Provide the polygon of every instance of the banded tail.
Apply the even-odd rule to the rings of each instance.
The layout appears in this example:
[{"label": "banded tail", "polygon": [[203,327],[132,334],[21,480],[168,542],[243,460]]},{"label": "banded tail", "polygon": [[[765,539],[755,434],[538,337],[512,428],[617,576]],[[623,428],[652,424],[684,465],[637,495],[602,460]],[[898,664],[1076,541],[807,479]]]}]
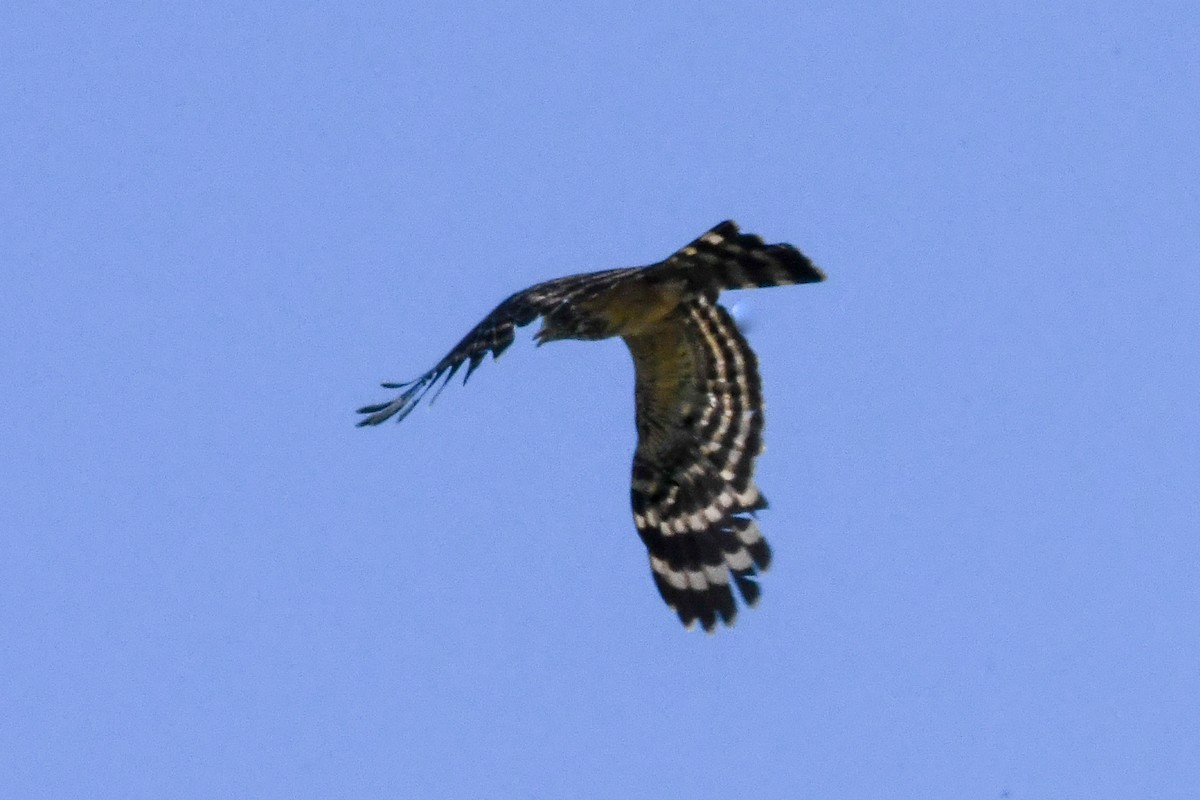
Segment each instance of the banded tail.
[{"label": "banded tail", "polygon": [[767,244],[757,235],[742,233],[735,222],[728,220],[717,225],[655,267],[666,277],[683,277],[688,281],[716,291],[822,282],[825,274],[794,246],[785,243]]}]

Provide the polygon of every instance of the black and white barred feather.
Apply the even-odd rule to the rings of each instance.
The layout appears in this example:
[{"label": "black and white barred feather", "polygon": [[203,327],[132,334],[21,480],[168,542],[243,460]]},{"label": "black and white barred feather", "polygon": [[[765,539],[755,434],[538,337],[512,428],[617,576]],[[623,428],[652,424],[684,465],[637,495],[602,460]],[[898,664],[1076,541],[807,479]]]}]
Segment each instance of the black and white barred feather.
[{"label": "black and white barred feather", "polygon": [[688,352],[684,371],[656,356],[659,347],[637,338],[629,342],[637,368],[638,393],[650,395],[658,382],[672,383],[671,401],[665,408],[648,399],[637,402],[638,444],[633,463],[632,500],[635,524],[648,550],[655,582],[662,596],[688,627],[697,621],[708,631],[719,621],[731,625],[736,614],[733,586],[747,605],[754,605],[760,593],[756,573],[769,567],[771,553],[753,515],[768,505],[753,480],[754,462],[762,450],[763,404],[756,357],[726,310],[702,297],[681,308],[680,347]]},{"label": "black and white barred feather", "polygon": [[443,387],[465,363],[464,383],[489,352],[496,358],[514,341],[515,329],[542,317],[539,342],[568,338],[597,339],[620,335],[629,347],[635,363],[638,443],[633,462],[632,499],[635,525],[649,553],[652,575],[663,598],[688,628],[698,621],[709,632],[736,619],[735,589],[748,606],[759,599],[758,573],[769,566],[771,553],[753,515],[767,505],[753,480],[754,462],[762,449],[763,405],[757,359],[727,311],[716,302],[721,290],[820,282],[825,276],[791,244],[766,244],[757,236],[741,233],[731,220],[721,223],[662,262],[646,266],[574,275],[542,283],[508,297],[429,371],[411,383],[383,385],[405,390],[393,400],[359,409],[366,416],[358,425],[376,425],[394,416],[402,420],[441,379]]}]

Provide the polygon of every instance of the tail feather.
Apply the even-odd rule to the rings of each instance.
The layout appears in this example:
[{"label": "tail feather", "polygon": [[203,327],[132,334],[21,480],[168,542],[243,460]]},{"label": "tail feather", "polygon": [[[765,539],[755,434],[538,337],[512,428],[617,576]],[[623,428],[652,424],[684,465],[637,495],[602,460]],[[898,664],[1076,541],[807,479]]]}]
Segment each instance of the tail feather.
[{"label": "tail feather", "polygon": [[673,275],[680,274],[693,280],[701,274],[706,284],[722,290],[777,286],[821,282],[826,276],[810,260],[793,246],[785,243],[765,244],[760,236],[740,232],[734,221],[724,221],[675,253],[662,264],[663,269]]}]

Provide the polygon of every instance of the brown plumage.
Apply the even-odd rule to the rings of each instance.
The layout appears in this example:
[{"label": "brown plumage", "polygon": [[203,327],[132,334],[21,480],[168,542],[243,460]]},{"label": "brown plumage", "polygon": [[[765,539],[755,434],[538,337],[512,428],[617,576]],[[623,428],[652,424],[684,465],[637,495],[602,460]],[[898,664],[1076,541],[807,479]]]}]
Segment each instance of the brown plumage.
[{"label": "brown plumage", "polygon": [[637,446],[633,459],[632,498],[635,525],[649,552],[652,575],[663,598],[688,628],[697,621],[710,632],[719,621],[731,625],[737,613],[731,583],[749,606],[760,596],[757,573],[769,567],[770,551],[753,515],[767,505],[753,481],[754,460],[762,450],[763,406],[756,356],[717,297],[722,290],[818,282],[825,276],[791,244],[766,244],[757,236],[740,233],[735,223],[726,220],[663,261],[651,265],[570,276],[539,284],[505,299],[430,371],[409,384],[383,384],[405,390],[392,401],[362,408],[360,426],[378,424],[394,416],[402,420],[441,378],[446,382],[466,363],[465,381],[489,351],[495,358],[513,342],[515,328],[543,318],[536,340],[624,338],[635,365]]}]

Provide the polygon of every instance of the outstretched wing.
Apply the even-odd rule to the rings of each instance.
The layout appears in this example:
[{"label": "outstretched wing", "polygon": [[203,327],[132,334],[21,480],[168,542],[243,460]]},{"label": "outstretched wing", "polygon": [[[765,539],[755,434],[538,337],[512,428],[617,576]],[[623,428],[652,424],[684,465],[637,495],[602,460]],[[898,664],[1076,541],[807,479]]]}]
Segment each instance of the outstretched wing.
[{"label": "outstretched wing", "polygon": [[439,380],[444,378],[442,388],[465,363],[464,384],[489,351],[496,359],[515,339],[515,328],[527,325],[539,316],[552,315],[556,318],[570,318],[577,303],[602,292],[623,276],[635,272],[641,268],[625,268],[570,276],[541,283],[513,295],[501,303],[464,337],[437,365],[415,380],[405,383],[383,383],[384,388],[405,390],[393,400],[359,408],[356,413],[369,415],[359,421],[358,426],[377,425],[394,416],[399,420],[404,419]]},{"label": "outstretched wing", "polygon": [[719,620],[730,625],[737,614],[731,584],[736,586],[744,602],[753,606],[760,594],[756,573],[769,567],[770,551],[752,515],[767,504],[753,481],[754,461],[762,449],[763,408],[756,357],[724,308],[702,296],[680,307],[675,315],[644,335],[626,338],[635,362],[638,445],[633,459],[632,502],[635,524],[648,550],[654,579],[663,598],[689,628],[697,620],[710,632]]},{"label": "outstretched wing", "polygon": [[603,320],[591,317],[587,301],[612,287],[620,279],[639,272],[651,283],[680,281],[713,302],[720,290],[823,281],[824,275],[800,252],[788,244],[765,244],[759,236],[740,232],[734,221],[720,223],[660,263],[644,267],[624,268],[569,276],[535,285],[506,299],[460,341],[436,366],[415,380],[405,383],[383,383],[384,388],[404,390],[394,400],[358,408],[358,413],[367,415],[358,426],[377,425],[394,416],[402,421],[441,378],[443,387],[466,362],[465,382],[490,351],[495,359],[513,342],[515,329],[545,315],[554,328],[576,338],[599,338],[611,334]]}]

